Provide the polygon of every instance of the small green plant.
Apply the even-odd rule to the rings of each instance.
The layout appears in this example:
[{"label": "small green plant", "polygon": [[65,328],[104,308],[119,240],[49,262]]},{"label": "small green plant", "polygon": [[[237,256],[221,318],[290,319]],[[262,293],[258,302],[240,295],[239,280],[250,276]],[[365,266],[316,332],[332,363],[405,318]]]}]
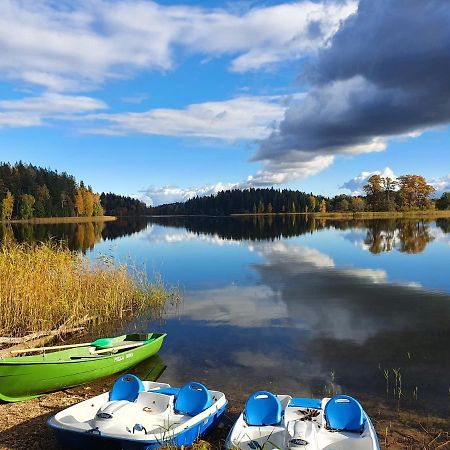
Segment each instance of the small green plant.
[{"label": "small green plant", "polygon": [[395,381],[394,396],[397,400],[397,407],[399,410],[400,399],[402,396],[402,377],[401,373],[400,368],[396,369],[392,369],[395,375]]},{"label": "small green plant", "polygon": [[384,371],[384,375],[386,382],[386,398],[389,398],[389,369],[385,369]]},{"label": "small green plant", "polygon": [[334,370],[330,370],[330,378],[328,382],[325,386],[325,394],[330,397],[332,397],[337,394],[336,383],[336,375]]}]

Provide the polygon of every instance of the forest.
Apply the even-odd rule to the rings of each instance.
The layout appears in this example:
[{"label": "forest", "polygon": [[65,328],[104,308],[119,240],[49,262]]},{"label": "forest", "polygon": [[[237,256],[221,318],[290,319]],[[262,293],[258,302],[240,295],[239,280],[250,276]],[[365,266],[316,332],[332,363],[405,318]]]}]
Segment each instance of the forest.
[{"label": "forest", "polygon": [[186,201],[150,207],[138,199],[112,193],[95,193],[90,186],[86,187],[82,181],[78,183],[72,175],[20,162],[14,165],[6,163],[0,164],[0,203],[2,220],[21,219],[26,220],[36,217],[89,217],[107,215],[122,217],[129,216],[160,215],[203,215],[226,216],[232,214],[309,213],[383,211],[408,211],[437,209],[450,210],[450,192],[444,192],[439,199],[432,198],[435,189],[425,181],[424,177],[417,175],[403,175],[394,180],[376,175],[370,177],[363,189],[365,195],[354,196],[341,194],[330,198],[296,190],[268,188],[256,188],[222,191],[214,195],[193,198]]},{"label": "forest", "polygon": [[65,172],[59,173],[55,171],[20,162],[14,165],[4,163],[0,164],[0,184],[1,216],[2,220],[21,219],[26,220],[36,217],[59,217],[82,216],[87,217],[104,215],[99,194],[93,192],[91,187],[85,187],[83,182],[77,183],[74,177]]},{"label": "forest", "polygon": [[151,215],[215,215],[281,213],[309,213],[381,211],[406,211],[438,209],[450,209],[450,193],[445,193],[437,200],[432,198],[435,189],[425,181],[424,177],[417,175],[402,175],[395,180],[377,175],[372,175],[364,187],[364,195],[353,196],[341,194],[330,198],[296,190],[265,188],[238,189],[225,191],[209,196],[192,198],[183,203],[171,203],[148,208]]},{"label": "forest", "polygon": [[107,215],[120,216],[136,216],[148,213],[147,205],[136,199],[111,193],[95,193],[90,186],[85,186],[83,181],[77,182],[75,177],[64,172],[60,172],[20,162],[13,165],[6,163],[0,163],[0,196],[1,218],[4,222],[15,219],[27,220],[37,217],[90,217]]},{"label": "forest", "polygon": [[102,193],[100,197],[101,203],[104,209],[106,214],[119,217],[128,216],[141,216],[149,213],[147,205],[143,202],[137,199],[127,196],[119,195],[112,193]]}]

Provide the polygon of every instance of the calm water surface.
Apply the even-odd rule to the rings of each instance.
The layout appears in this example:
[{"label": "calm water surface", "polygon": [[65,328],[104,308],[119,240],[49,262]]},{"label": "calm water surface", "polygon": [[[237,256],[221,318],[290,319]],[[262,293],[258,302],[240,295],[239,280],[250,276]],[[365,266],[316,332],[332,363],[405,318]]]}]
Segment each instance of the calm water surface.
[{"label": "calm water surface", "polygon": [[223,390],[232,398],[242,399],[253,390],[263,388],[281,393],[322,396],[332,390],[365,397],[390,398],[401,374],[401,401],[413,408],[438,411],[448,415],[450,399],[450,220],[424,221],[411,220],[341,221],[306,220],[298,215],[273,218],[155,218],[151,220],[125,220],[104,224],[17,226],[2,232],[14,234],[17,240],[42,240],[49,236],[67,239],[71,246],[94,258],[107,254],[119,261],[130,260],[146,268],[151,277],[157,271],[167,283],[179,283],[183,293],[184,303],[163,322],[123,324],[125,330],[144,328],[168,331],[168,337],[160,356],[167,368],[160,379],[175,385],[194,379]]}]

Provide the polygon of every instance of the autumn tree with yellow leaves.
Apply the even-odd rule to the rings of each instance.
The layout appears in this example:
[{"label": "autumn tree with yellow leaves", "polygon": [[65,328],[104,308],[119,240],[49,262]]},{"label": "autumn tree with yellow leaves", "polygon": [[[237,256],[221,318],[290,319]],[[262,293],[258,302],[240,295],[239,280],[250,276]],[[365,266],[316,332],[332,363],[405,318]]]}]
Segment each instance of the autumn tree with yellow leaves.
[{"label": "autumn tree with yellow leaves", "polygon": [[93,193],[92,188],[85,188],[83,184],[81,184],[76,193],[75,198],[75,208],[78,216],[90,217],[95,216],[100,216],[104,214],[103,207],[102,209],[100,195],[97,193]]}]

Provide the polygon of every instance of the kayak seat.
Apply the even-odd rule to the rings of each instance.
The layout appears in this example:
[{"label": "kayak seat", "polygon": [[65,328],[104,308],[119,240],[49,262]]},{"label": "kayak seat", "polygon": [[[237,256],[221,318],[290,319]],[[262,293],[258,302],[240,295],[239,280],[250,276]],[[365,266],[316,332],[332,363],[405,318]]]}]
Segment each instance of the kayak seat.
[{"label": "kayak seat", "polygon": [[212,397],[208,389],[203,384],[196,382],[190,382],[180,387],[174,406],[176,412],[191,416],[195,416],[211,406],[213,402]]},{"label": "kayak seat", "polygon": [[342,431],[357,432],[361,433],[364,429],[365,419],[363,410],[360,404],[352,397],[345,395],[338,395],[329,400],[324,409],[324,414],[327,425],[329,429]]},{"label": "kayak seat", "polygon": [[272,393],[265,391],[258,391],[250,395],[246,402],[244,410],[244,418],[246,423],[251,426],[277,425],[281,422],[282,414],[282,406],[278,398]]},{"label": "kayak seat", "polygon": [[125,400],[130,402],[134,402],[137,398],[140,392],[145,391],[145,387],[140,379],[134,375],[130,374],[126,374],[117,379],[112,388],[110,392],[109,399],[110,401]]}]

